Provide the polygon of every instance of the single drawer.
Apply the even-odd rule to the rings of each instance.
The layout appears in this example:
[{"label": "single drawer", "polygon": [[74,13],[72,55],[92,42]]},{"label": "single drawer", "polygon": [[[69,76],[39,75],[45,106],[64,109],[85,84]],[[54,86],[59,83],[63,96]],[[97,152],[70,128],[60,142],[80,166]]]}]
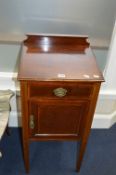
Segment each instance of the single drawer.
[{"label": "single drawer", "polygon": [[90,98],[93,92],[93,87],[94,87],[92,83],[80,83],[64,82],[30,82],[28,85],[28,91],[29,97],[36,97],[57,98],[86,98]]}]

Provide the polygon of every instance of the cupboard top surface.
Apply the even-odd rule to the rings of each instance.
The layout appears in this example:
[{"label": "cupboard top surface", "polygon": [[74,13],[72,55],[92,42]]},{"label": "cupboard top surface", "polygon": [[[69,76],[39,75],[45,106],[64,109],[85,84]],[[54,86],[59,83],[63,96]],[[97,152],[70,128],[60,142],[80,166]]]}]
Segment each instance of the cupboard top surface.
[{"label": "cupboard top surface", "polygon": [[54,81],[87,81],[103,81],[103,77],[96,63],[96,62],[95,58],[87,41],[87,37],[81,36],[48,36],[43,36],[29,35],[27,39],[24,43],[22,49],[22,53],[20,63],[18,78],[20,80],[27,80]]}]

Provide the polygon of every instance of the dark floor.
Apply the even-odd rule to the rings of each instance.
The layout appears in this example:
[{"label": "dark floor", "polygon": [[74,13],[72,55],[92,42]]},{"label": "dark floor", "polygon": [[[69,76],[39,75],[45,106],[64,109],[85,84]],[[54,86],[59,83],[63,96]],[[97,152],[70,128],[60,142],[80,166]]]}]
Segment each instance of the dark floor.
[{"label": "dark floor", "polygon": [[[30,175],[76,175],[77,173],[75,170],[76,157],[77,143],[75,142],[55,142],[51,141],[53,142],[35,142],[31,143],[30,148]],[[92,129],[89,139],[86,151],[81,169],[80,173],[77,174],[82,175],[116,175],[116,126],[115,124],[112,128],[108,129]],[[23,160],[20,139],[20,130],[15,128],[11,128],[11,136],[7,136],[6,134],[0,143],[0,148],[2,149],[3,155],[2,159],[0,159],[0,175],[25,175],[26,173],[25,172]]]}]

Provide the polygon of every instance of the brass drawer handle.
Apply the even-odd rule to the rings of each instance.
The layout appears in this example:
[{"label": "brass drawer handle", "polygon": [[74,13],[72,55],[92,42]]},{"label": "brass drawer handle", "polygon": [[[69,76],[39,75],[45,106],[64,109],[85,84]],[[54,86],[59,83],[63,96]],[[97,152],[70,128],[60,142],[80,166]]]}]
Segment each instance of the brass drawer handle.
[{"label": "brass drawer handle", "polygon": [[67,90],[63,88],[57,88],[53,90],[54,95],[58,97],[63,97],[67,94]]},{"label": "brass drawer handle", "polygon": [[30,129],[34,129],[35,126],[34,117],[33,115],[30,115],[30,120],[29,125]]}]

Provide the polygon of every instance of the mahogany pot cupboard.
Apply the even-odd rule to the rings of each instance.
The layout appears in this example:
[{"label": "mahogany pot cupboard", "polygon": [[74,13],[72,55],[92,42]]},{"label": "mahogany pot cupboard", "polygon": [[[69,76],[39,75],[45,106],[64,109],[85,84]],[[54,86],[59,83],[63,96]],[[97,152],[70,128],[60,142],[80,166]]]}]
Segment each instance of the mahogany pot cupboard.
[{"label": "mahogany pot cupboard", "polygon": [[27,35],[27,39],[23,43],[20,63],[18,75],[18,79],[20,82],[21,93],[22,113],[22,127],[23,147],[25,167],[27,172],[29,172],[29,141],[39,141],[52,140],[63,141],[67,140],[80,141],[80,147],[79,154],[77,158],[76,168],[79,172],[87,142],[91,127],[93,117],[96,105],[98,95],[101,83],[104,81],[103,77],[98,67],[94,56],[91,50],[90,45],[87,41],[88,38],[85,36],[59,36],[31,35]]}]

